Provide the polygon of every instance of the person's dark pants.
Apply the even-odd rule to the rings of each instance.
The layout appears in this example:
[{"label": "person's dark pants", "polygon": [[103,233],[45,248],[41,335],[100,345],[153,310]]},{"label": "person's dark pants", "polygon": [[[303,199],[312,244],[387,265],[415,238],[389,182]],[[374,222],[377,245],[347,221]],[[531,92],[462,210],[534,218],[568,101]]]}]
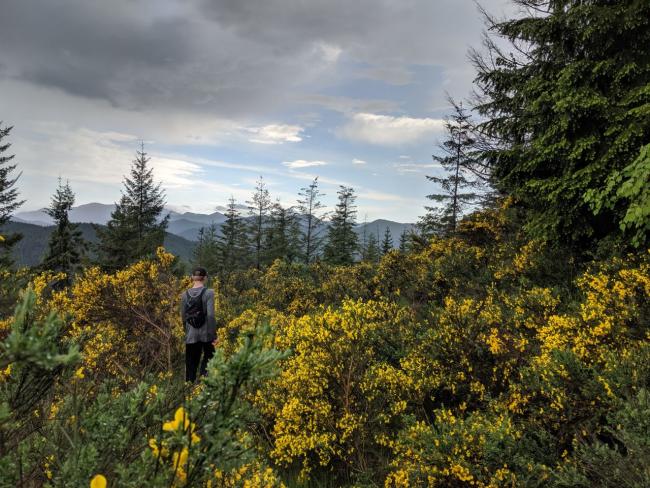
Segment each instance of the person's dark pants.
[{"label": "person's dark pants", "polygon": [[195,382],[200,364],[200,373],[202,376],[206,375],[207,365],[208,361],[213,357],[215,351],[214,346],[211,342],[199,342],[191,344],[186,344],[186,381]]}]

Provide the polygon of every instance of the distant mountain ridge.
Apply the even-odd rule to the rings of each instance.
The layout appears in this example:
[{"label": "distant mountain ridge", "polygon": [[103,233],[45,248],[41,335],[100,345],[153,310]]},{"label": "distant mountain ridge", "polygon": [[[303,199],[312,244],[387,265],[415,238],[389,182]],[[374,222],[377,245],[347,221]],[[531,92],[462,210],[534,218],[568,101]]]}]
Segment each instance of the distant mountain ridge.
[{"label": "distant mountain ridge", "polygon": [[[3,230],[9,234],[19,233],[24,236],[13,249],[13,256],[17,264],[21,266],[34,266],[41,263],[47,249],[49,237],[54,228],[53,226],[45,226],[16,221],[11,221],[3,226]],[[168,232],[165,237],[164,244],[165,248],[185,261],[190,262],[196,243]],[[91,223],[80,223],[79,227],[85,240],[92,244],[98,241],[95,229]]]},{"label": "distant mountain ridge", "polygon": [[[191,212],[185,212],[181,213],[170,209],[165,209],[170,217],[167,232],[188,241],[197,241],[199,229],[215,223],[219,234],[222,223],[227,219],[222,211],[226,211],[226,207],[219,206],[213,214],[203,214]],[[71,208],[70,221],[77,223],[96,224],[105,225],[110,219],[111,214],[115,208],[114,204],[90,203]],[[413,228],[413,224],[396,222],[382,219],[366,223],[358,224],[356,230],[361,237],[365,229],[366,235],[373,233],[378,234],[380,242],[387,226],[390,230],[393,238],[394,247],[398,246],[400,234],[404,231],[409,231]],[[42,227],[53,226],[53,219],[43,209],[35,211],[18,212],[11,219],[16,223],[29,224]],[[237,208],[245,216],[247,207],[238,203]]]}]

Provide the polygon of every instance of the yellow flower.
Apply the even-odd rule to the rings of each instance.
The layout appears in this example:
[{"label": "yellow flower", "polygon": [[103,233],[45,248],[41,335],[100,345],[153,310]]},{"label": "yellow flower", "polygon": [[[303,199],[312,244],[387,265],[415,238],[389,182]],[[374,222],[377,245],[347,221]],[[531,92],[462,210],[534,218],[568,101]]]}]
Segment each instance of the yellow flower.
[{"label": "yellow flower", "polygon": [[176,411],[174,416],[174,420],[163,423],[163,430],[168,431],[176,431],[182,426],[183,430],[187,429],[189,425],[189,421],[187,413],[183,407],[179,407]]},{"label": "yellow flower", "polygon": [[106,478],[102,475],[98,474],[93,477],[93,478],[90,483],[90,488],[106,488],[107,486],[107,482]]},{"label": "yellow flower", "polygon": [[82,379],[85,377],[84,372],[84,367],[79,367],[75,372],[74,376],[78,379]]}]

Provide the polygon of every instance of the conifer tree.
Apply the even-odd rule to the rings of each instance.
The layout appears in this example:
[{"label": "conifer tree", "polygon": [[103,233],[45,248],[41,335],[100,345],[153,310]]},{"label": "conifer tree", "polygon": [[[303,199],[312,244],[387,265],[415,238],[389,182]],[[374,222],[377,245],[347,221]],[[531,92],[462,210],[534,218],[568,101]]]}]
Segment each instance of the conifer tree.
[{"label": "conifer tree", "polygon": [[70,222],[69,213],[75,202],[75,196],[67,181],[65,186],[59,178],[59,183],[49,207],[45,211],[55,221],[55,228],[50,236],[46,254],[41,268],[56,272],[64,272],[67,276],[66,282],[70,282],[70,278],[78,269],[86,245],[77,224]]},{"label": "conifer tree", "polygon": [[355,231],[356,219],[357,210],[355,204],[356,197],[353,188],[341,185],[337,193],[338,197],[338,202],[329,224],[327,238],[327,242],[324,249],[324,259],[328,262],[332,264],[344,265],[353,263],[355,255],[358,249],[358,237]]},{"label": "conifer tree", "polygon": [[217,269],[226,273],[246,266],[249,245],[246,239],[246,226],[238,210],[235,199],[231,195],[225,215],[226,219],[222,225],[221,230],[221,236],[218,237],[217,242],[219,261]]},{"label": "conifer tree", "polygon": [[253,260],[253,264],[256,269],[260,269],[262,264],[265,229],[267,225],[271,206],[271,201],[269,193],[264,182],[263,177],[259,177],[252,200],[245,202],[248,203],[250,220],[248,228],[248,239],[252,248]]},{"label": "conifer tree", "polygon": [[[486,160],[492,167],[498,189],[515,197],[517,203],[527,214],[526,228],[535,237],[569,244],[581,252],[590,249],[600,239],[608,236],[631,237],[639,245],[645,242],[650,231],[649,152],[643,158],[643,149],[650,140],[650,117],[648,113],[650,22],[650,1],[562,0],[517,0],[523,15],[502,21],[487,17],[489,32],[511,43],[507,47],[491,38],[486,39],[487,53],[473,52],[472,58],[477,69],[478,111],[486,120],[481,127],[484,133],[499,142],[496,147],[485,152]],[[632,240],[620,239],[623,245]]]},{"label": "conifer tree", "polygon": [[99,244],[97,250],[100,264],[109,269],[119,269],[139,259],[153,255],[156,249],[163,244],[168,223],[169,215],[161,218],[164,209],[165,201],[164,192],[161,188],[160,183],[156,184],[153,178],[153,169],[148,166],[149,160],[142,144],[141,150],[137,151],[136,158],[132,164],[130,176],[124,179],[124,191],[112,214],[106,228],[95,226],[99,239]]},{"label": "conifer tree", "polygon": [[[3,226],[9,221],[14,211],[25,202],[18,199],[18,191],[15,186],[20,174],[12,176],[13,171],[16,169],[16,165],[11,163],[15,155],[5,155],[12,144],[3,141],[10,133],[13,127],[9,126],[2,127],[2,123],[0,120],[0,234]],[[3,235],[3,238],[0,242],[0,267],[8,267],[12,264],[11,251],[13,247],[22,237],[19,233],[10,235]]]},{"label": "conifer tree", "polygon": [[470,116],[464,108],[450,99],[454,112],[445,122],[447,137],[440,145],[443,156],[432,156],[448,173],[446,177],[427,176],[427,179],[440,186],[441,191],[427,196],[428,199],[445,204],[441,207],[426,206],[427,214],[420,219],[419,226],[426,236],[434,234],[450,234],[454,233],[464,210],[468,205],[479,201],[481,195],[475,190],[481,185],[481,181],[472,175],[472,169],[481,163],[475,152],[476,142],[470,120]]},{"label": "conifer tree", "polygon": [[381,245],[381,249],[382,255],[386,255],[388,253],[393,249],[393,240],[391,232],[389,227],[387,226],[385,230],[383,240]]},{"label": "conifer tree", "polygon": [[364,260],[371,263],[377,263],[381,255],[381,251],[378,243],[378,239],[375,233],[370,233],[367,238],[367,243],[365,247],[364,256]]},{"label": "conifer tree", "polygon": [[300,247],[300,235],[297,218],[292,208],[284,208],[279,201],[272,206],[269,218],[269,223],[265,235],[265,259],[266,263],[271,263],[276,259],[283,259],[292,262],[296,260],[299,255]]},{"label": "conifer tree", "polygon": [[216,223],[212,222],[209,226],[201,228],[199,231],[197,244],[193,251],[193,261],[196,266],[201,266],[207,269],[210,274],[216,273],[220,265],[219,261],[218,229]]},{"label": "conifer tree", "polygon": [[408,234],[405,228],[400,235],[399,246],[398,248],[400,252],[405,253],[408,251],[409,237],[409,232]]},{"label": "conifer tree", "polygon": [[298,209],[304,222],[304,230],[302,238],[302,247],[304,262],[308,264],[314,261],[319,255],[323,242],[322,231],[325,215],[323,211],[324,206],[320,199],[325,195],[318,189],[318,177],[316,177],[308,187],[302,188],[299,194],[298,205]]},{"label": "conifer tree", "polygon": [[367,219],[367,215],[365,215],[362,225],[361,241],[359,244],[359,249],[361,260],[364,261],[366,260],[366,256],[368,240],[367,226],[368,228]]}]

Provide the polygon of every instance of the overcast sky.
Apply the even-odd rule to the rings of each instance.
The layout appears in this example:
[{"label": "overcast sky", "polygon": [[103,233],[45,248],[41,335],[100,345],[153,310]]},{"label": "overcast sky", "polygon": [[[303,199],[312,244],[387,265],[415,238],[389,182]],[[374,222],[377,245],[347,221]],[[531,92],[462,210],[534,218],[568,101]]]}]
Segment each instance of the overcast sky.
[{"label": "overcast sky", "polygon": [[[249,198],[256,179],[262,174],[274,198],[292,206],[298,190],[318,174],[328,204],[333,203],[339,184],[351,185],[358,193],[359,218],[415,221],[422,213],[426,195],[434,190],[424,175],[440,172],[430,159],[441,134],[442,120],[447,111],[445,92],[461,100],[469,94],[474,73],[467,59],[467,49],[480,46],[482,18],[471,0],[3,0],[0,18],[0,120],[14,127],[10,141],[22,174],[18,187],[27,202],[21,211],[47,206],[58,176],[69,179],[79,204],[93,202],[111,203],[118,199],[123,175],[127,173],[140,140],[144,140],[157,179],[161,180],[171,207],[209,213],[232,195],[241,203]],[[496,15],[504,14],[508,0],[481,0],[481,4]]]}]

